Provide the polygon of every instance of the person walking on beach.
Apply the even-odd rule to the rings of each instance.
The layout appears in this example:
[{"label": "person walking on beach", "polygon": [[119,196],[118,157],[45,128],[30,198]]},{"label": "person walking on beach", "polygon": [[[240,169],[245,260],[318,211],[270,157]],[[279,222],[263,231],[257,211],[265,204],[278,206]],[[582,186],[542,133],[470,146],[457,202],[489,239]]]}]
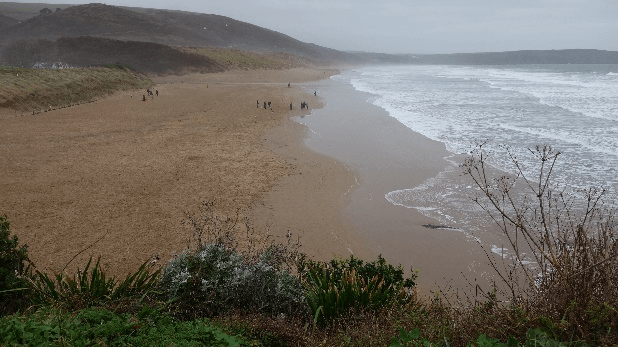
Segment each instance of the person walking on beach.
[{"label": "person walking on beach", "polygon": [[259,100],[257,100],[256,103],[256,108],[259,108]]},{"label": "person walking on beach", "polygon": [[290,110],[294,109],[293,108],[293,104],[291,102],[290,104]]},{"label": "person walking on beach", "polygon": [[265,100],[264,102],[264,109],[268,108],[267,107],[267,104]]},{"label": "person walking on beach", "polygon": [[159,94],[157,89],[156,92],[156,96],[160,95]]},{"label": "person walking on beach", "polygon": [[314,91],[314,96],[317,96],[317,91]]}]

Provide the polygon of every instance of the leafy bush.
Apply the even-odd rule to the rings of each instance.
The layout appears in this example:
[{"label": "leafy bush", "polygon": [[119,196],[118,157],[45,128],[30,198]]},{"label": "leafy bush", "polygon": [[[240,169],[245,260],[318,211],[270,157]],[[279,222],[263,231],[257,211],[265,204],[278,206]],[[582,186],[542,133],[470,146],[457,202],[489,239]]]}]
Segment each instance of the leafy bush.
[{"label": "leafy bush", "polygon": [[273,257],[274,248],[270,248],[263,252],[256,262],[251,262],[236,252],[219,244],[211,244],[200,247],[196,252],[186,252],[172,259],[165,269],[160,286],[167,298],[173,300],[177,312],[191,317],[202,315],[211,316],[222,312],[236,309],[245,312],[257,312],[275,315],[303,315],[306,311],[302,287],[297,279],[289,272],[280,268],[277,257]]},{"label": "leafy bush", "polygon": [[31,281],[30,285],[33,290],[34,301],[38,303],[59,303],[69,308],[82,308],[113,300],[128,298],[144,294],[154,288],[160,277],[160,269],[150,273],[149,262],[144,263],[135,273],[128,275],[121,283],[113,277],[108,278],[100,266],[100,257],[91,269],[92,257],[84,269],[71,278],[62,273],[56,274],[51,279],[47,274],[36,271],[36,276]]},{"label": "leafy bush", "polygon": [[6,215],[0,215],[0,314],[4,314],[9,312],[19,306],[19,298],[24,296],[18,293],[28,287],[23,277],[28,271],[28,267],[24,264],[29,261],[27,251],[26,245],[20,247],[18,244],[18,238],[15,234],[11,237],[10,225]]},{"label": "leafy bush", "polygon": [[224,333],[204,320],[197,320],[189,322],[179,322],[166,315],[145,306],[139,314],[135,317],[128,314],[116,314],[106,310],[98,309],[88,309],[80,311],[74,316],[55,311],[43,310],[29,316],[12,316],[0,320],[0,344],[13,345],[48,346],[66,345],[77,346],[103,345],[108,346],[169,346],[173,345],[188,346],[210,346],[219,347],[240,345],[242,341]]},{"label": "leafy bush", "polygon": [[333,260],[329,263],[325,263],[302,259],[299,266],[299,272],[305,275],[304,281],[307,292],[307,300],[314,318],[314,323],[324,324],[339,316],[347,314],[352,308],[359,309],[376,309],[397,304],[406,304],[413,298],[410,290],[414,285],[414,275],[410,278],[404,278],[401,266],[396,268],[386,262],[380,255],[376,261],[367,263],[363,265],[363,261],[351,255],[350,259],[342,260]]}]

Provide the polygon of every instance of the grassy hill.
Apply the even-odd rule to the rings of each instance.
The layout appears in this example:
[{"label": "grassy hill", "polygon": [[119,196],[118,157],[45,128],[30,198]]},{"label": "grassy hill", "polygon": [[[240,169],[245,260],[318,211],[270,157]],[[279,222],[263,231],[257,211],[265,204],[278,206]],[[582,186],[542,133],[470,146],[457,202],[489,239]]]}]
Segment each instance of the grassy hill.
[{"label": "grassy hill", "polygon": [[55,40],[61,37],[91,36],[108,37],[123,39],[137,38],[141,41],[146,41],[173,44],[180,44],[184,42],[195,42],[200,39],[191,33],[185,32],[181,29],[169,26],[148,16],[117,7],[100,4],[89,4],[91,5],[74,6],[61,11],[45,15],[36,16],[8,29],[5,33],[4,41],[28,38]]},{"label": "grassy hill", "polygon": [[147,88],[153,85],[152,81],[145,77],[123,68],[112,66],[106,67],[83,69],[55,69],[0,68],[0,108],[11,108],[19,111],[38,112],[42,109],[46,110],[50,108],[65,107],[77,103],[84,102],[103,95],[110,94],[116,91],[140,88]]},{"label": "grassy hill", "polygon": [[167,74],[179,74],[189,72],[220,72],[226,70],[222,65],[206,56],[156,43],[135,41],[124,41],[94,37],[63,37],[54,42],[44,40],[34,41],[19,41],[6,48],[4,56],[6,64],[22,67],[31,67],[38,63],[54,63],[61,62],[71,67],[83,67],[115,64],[127,67],[144,73]]},{"label": "grassy hill", "polygon": [[[0,39],[0,45],[5,47],[18,40],[56,40],[63,37],[91,36],[116,39],[126,41],[143,41],[178,46],[231,48],[262,53],[272,53],[277,52],[291,54],[321,62],[328,61],[354,61],[359,60],[355,56],[342,52],[303,42],[278,32],[223,16],[177,11],[119,7],[102,4],[92,4],[73,6],[47,14],[36,14],[36,8],[53,8],[57,5],[40,4],[36,7],[30,3],[30,18],[14,25],[7,25]],[[5,3],[0,9],[0,13],[9,16],[16,13],[15,8],[21,8],[21,4],[13,3]]]}]

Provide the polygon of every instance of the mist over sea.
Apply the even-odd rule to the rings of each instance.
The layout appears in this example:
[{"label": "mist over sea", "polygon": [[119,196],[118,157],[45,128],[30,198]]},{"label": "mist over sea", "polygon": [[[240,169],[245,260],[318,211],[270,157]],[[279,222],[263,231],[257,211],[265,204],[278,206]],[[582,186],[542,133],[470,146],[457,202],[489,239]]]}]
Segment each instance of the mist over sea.
[{"label": "mist over sea", "polygon": [[618,65],[520,65],[516,66],[391,66],[369,67],[346,72],[333,78],[348,81],[355,89],[372,95],[368,101],[386,110],[389,114],[412,130],[430,138],[444,143],[454,157],[446,159],[452,163],[444,172],[416,187],[406,187],[386,193],[385,198],[393,204],[416,209],[442,223],[473,232],[475,223],[482,213],[470,199],[477,194],[469,179],[461,176],[462,171],[458,166],[464,154],[469,153],[477,141],[488,141],[487,149],[492,152],[491,164],[497,168],[510,171],[506,147],[510,148],[530,174],[534,171],[535,161],[527,149],[540,144],[548,144],[562,153],[554,175],[554,183],[573,192],[585,187],[604,187],[609,189],[606,201],[612,203],[618,200]]}]

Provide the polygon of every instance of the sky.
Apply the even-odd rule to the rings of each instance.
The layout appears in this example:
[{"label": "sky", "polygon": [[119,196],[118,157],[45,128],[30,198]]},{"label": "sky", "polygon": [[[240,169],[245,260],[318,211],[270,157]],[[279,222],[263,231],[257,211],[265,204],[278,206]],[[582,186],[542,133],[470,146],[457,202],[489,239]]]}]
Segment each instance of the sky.
[{"label": "sky", "polygon": [[[611,50],[618,51],[618,0],[270,0],[177,0],[173,1],[155,0],[144,1],[130,0],[92,0],[110,5],[170,9],[222,15],[280,32],[302,41],[344,51],[361,51],[387,53],[453,53],[506,51],[530,49],[567,49],[578,48]],[[58,0],[57,3],[80,4],[90,2],[75,0]]]}]

